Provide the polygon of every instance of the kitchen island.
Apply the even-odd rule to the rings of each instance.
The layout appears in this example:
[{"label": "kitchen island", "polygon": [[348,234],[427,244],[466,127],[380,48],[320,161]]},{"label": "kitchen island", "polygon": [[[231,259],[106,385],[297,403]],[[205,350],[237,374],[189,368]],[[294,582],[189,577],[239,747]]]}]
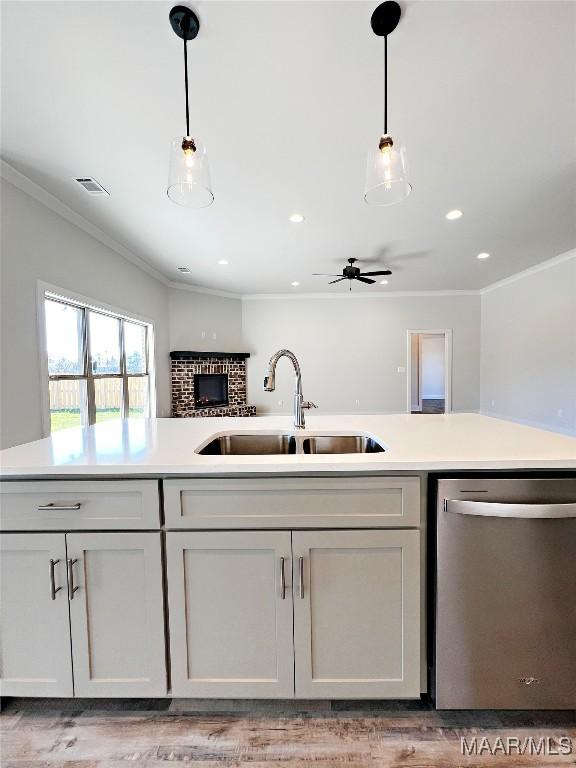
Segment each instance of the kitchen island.
[{"label": "kitchen island", "polygon": [[353,472],[548,469],[576,469],[576,438],[472,413],[444,415],[406,414],[376,415],[308,415],[306,428],[298,434],[366,434],[375,437],[385,448],[384,453],[332,455],[206,456],[196,452],[218,434],[289,433],[294,432],[289,415],[251,418],[133,419],[104,422],[84,430],[77,428],[54,433],[52,437],[0,451],[0,476],[7,478],[58,476],[133,476],[203,475],[247,473]]},{"label": "kitchen island", "polygon": [[52,437],[1,452],[1,492],[3,632],[0,641],[3,661],[2,688],[4,695],[116,697],[315,698],[418,698],[426,689],[426,542],[428,490],[438,476],[495,474],[575,475],[576,439],[474,414],[313,416],[295,438],[300,448],[312,437],[357,435],[384,450],[349,454],[286,452],[269,455],[207,455],[202,453],[219,435],[279,435],[295,440],[289,417],[128,420],[57,432]]}]

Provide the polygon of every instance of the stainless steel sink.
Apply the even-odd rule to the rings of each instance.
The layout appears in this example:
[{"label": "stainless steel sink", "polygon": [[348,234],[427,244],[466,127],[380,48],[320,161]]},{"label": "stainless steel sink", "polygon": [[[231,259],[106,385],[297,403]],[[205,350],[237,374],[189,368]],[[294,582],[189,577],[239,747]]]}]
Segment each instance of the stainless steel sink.
[{"label": "stainless steel sink", "polygon": [[203,455],[259,455],[292,454],[296,453],[296,441],[292,435],[280,434],[229,434],[215,438],[198,452]]},{"label": "stainless steel sink", "polygon": [[343,454],[366,453],[377,453],[384,452],[384,449],[377,441],[370,437],[361,435],[333,435],[329,436],[317,436],[304,438],[303,443],[303,452],[306,454]]},{"label": "stainless steel sink", "polygon": [[385,451],[384,447],[374,439],[365,435],[312,435],[286,434],[259,434],[224,434],[213,439],[198,451],[202,455],[271,455],[294,454],[349,454],[380,453]]}]

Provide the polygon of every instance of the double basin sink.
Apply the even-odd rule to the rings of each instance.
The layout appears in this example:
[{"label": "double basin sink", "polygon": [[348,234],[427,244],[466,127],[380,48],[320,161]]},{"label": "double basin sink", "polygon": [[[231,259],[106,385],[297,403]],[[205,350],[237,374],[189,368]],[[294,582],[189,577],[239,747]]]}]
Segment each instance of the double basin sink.
[{"label": "double basin sink", "polygon": [[357,434],[337,435],[300,435],[293,433],[267,434],[239,434],[225,433],[214,438],[198,451],[201,455],[271,455],[294,454],[351,454],[380,453],[385,451],[384,447],[371,436]]}]

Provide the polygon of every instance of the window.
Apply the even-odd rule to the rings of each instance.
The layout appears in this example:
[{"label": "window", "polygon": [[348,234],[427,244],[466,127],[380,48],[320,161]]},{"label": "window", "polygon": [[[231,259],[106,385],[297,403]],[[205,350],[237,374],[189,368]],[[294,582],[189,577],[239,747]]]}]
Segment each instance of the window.
[{"label": "window", "polygon": [[150,350],[152,327],[137,320],[113,314],[104,310],[46,293],[44,299],[47,356],[48,360],[50,431],[126,417],[145,417],[150,415],[151,394]]}]

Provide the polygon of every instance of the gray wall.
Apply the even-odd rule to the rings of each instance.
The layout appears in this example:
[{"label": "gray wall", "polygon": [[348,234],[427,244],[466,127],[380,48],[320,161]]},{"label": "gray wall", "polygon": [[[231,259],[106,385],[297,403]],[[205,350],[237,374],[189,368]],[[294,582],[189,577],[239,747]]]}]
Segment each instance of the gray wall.
[{"label": "gray wall", "polygon": [[479,410],[480,297],[471,295],[446,296],[400,296],[396,297],[252,299],[243,301],[243,326],[244,346],[252,355],[248,363],[248,401],[258,406],[259,412],[290,411],[294,380],[286,360],[279,361],[276,393],[264,393],[262,383],[267,362],[271,354],[283,346],[292,349],[302,364],[304,397],[316,402],[320,409],[327,412],[401,412],[406,410],[406,373],[397,373],[397,368],[407,365],[407,330],[426,330],[453,329],[453,411]]},{"label": "gray wall", "polygon": [[242,351],[242,321],[241,300],[209,295],[176,288],[169,290],[170,337],[170,350],[225,351]]},{"label": "gray wall", "polygon": [[481,394],[481,407],[484,412],[574,434],[576,434],[576,252],[570,259],[518,278],[512,282],[485,292],[482,297]]},{"label": "gray wall", "polygon": [[42,435],[42,406],[37,319],[37,281],[41,280],[120,308],[126,312],[148,317],[154,322],[156,338],[158,412],[161,416],[169,413],[168,347],[168,304],[166,287],[143,271],[19,189],[2,180],[1,273],[1,359],[0,434],[2,447],[39,439]]}]

